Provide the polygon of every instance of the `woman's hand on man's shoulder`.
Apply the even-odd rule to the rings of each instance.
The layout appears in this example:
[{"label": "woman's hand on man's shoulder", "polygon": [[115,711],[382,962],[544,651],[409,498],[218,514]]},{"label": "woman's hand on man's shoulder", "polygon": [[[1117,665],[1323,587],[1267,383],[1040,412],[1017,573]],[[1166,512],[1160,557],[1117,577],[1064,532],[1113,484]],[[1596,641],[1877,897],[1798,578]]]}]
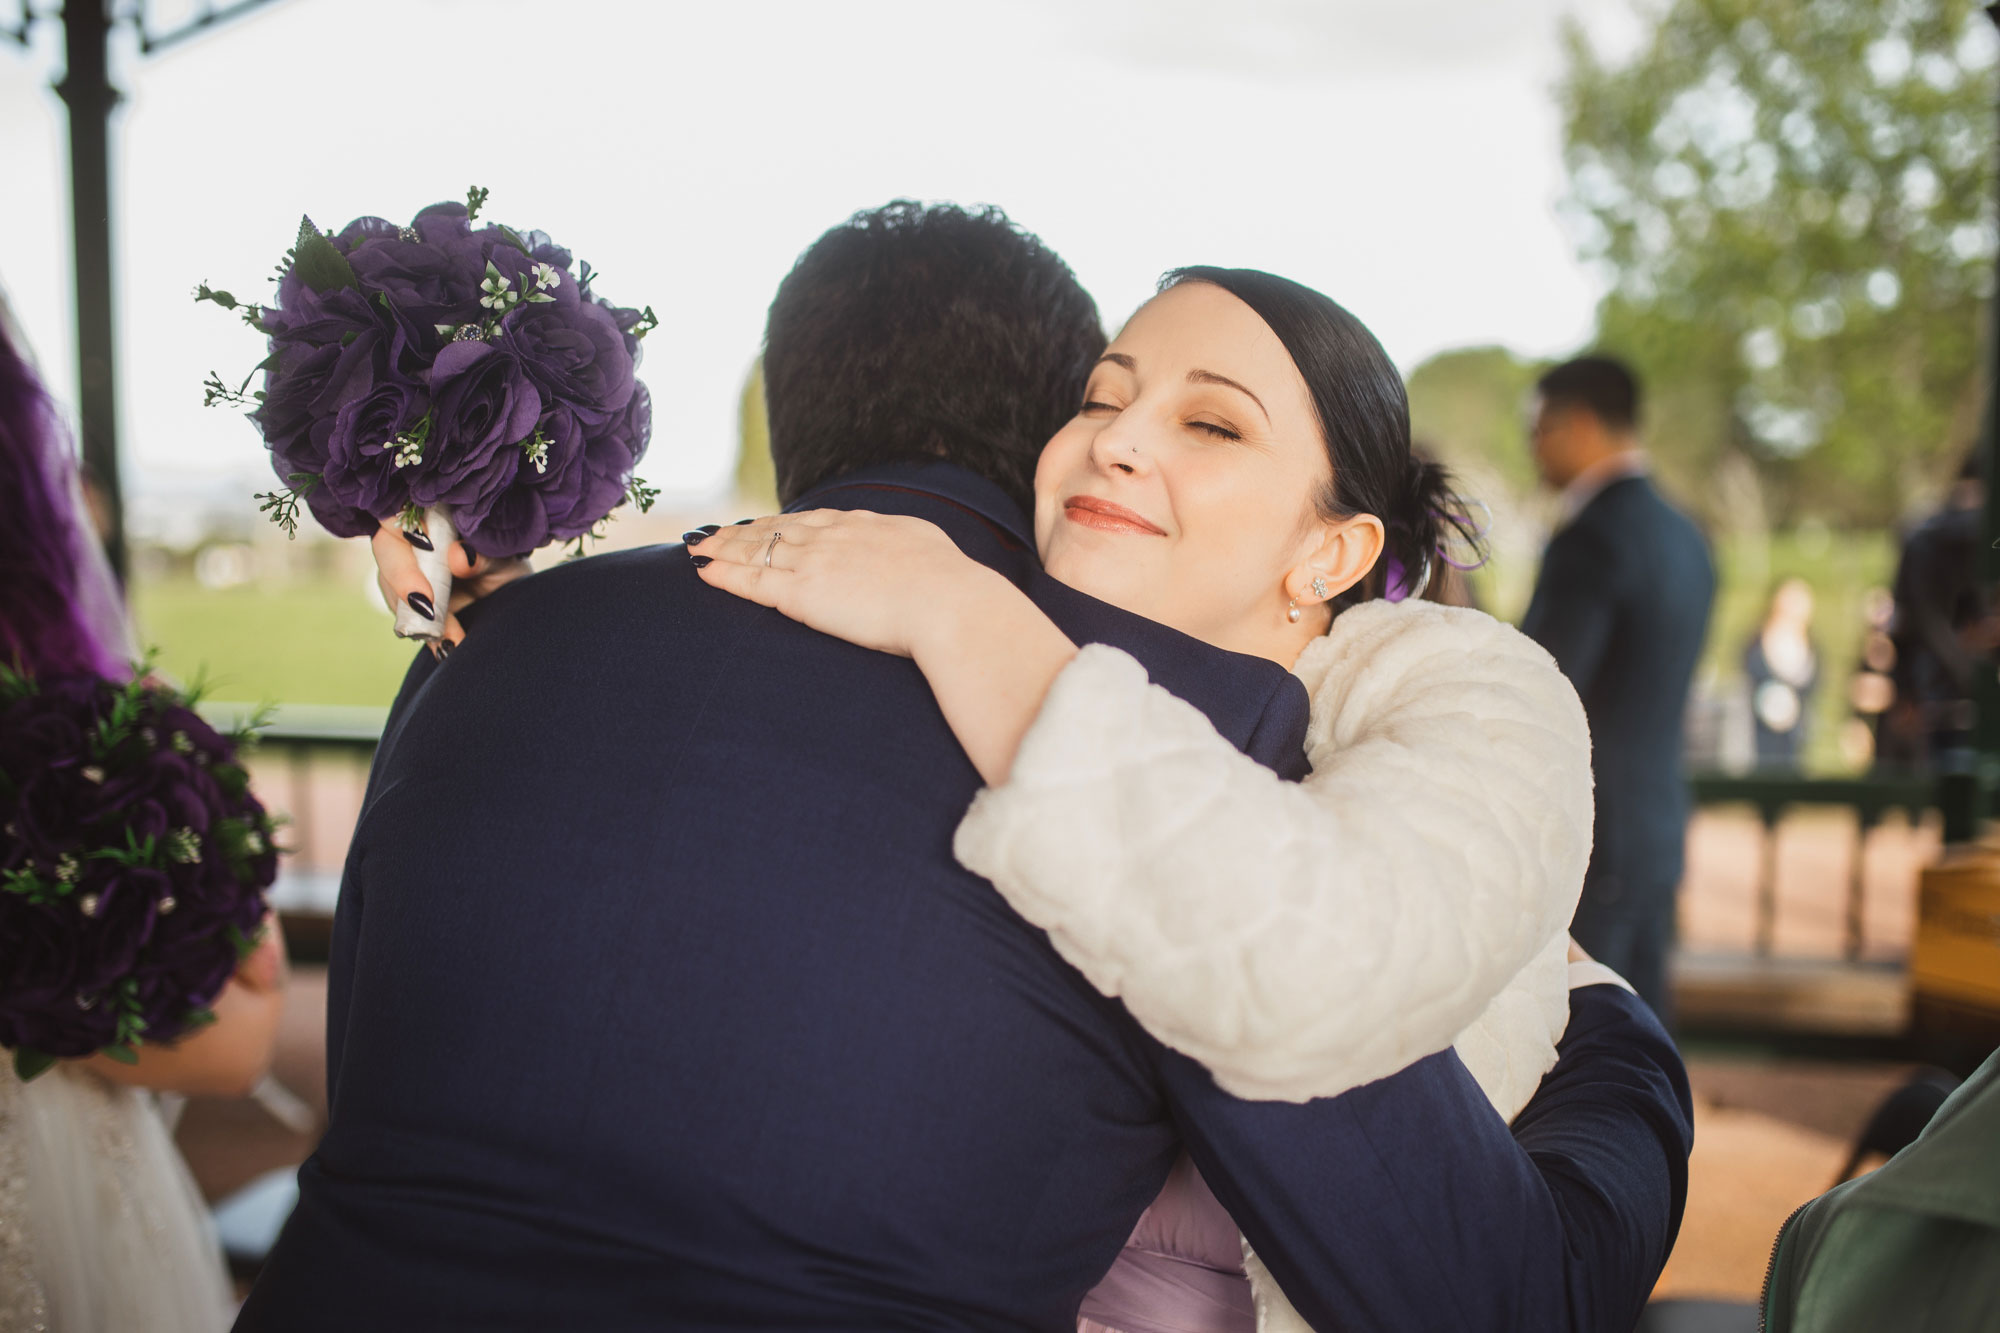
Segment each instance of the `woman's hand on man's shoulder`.
[{"label": "woman's hand on man's shoulder", "polygon": [[986,582],[1000,577],[965,555],[942,529],[924,519],[859,510],[812,510],[765,517],[722,528],[687,547],[701,578],[710,585],[768,607],[824,633],[873,650],[914,658],[931,637],[946,631],[952,617],[978,596]]}]

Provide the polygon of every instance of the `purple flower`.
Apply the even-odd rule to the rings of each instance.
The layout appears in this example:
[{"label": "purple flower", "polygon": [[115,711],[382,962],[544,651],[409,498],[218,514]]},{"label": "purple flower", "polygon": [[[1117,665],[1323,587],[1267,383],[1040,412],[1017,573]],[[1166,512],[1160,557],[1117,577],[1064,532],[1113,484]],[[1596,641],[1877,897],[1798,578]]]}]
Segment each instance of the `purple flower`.
[{"label": "purple flower", "polygon": [[480,550],[493,552],[502,557],[526,554],[547,543],[553,537],[544,500],[540,493],[528,486],[514,486],[497,491],[475,516],[467,519],[467,530],[476,530]]},{"label": "purple flower", "polygon": [[589,302],[553,303],[521,307],[504,322],[501,340],[519,358],[527,373],[550,399],[562,401],[585,422],[598,425],[626,407],[636,382],[633,363],[615,319],[602,307]]},{"label": "purple flower", "polygon": [[0,1047],[15,1049],[25,1046],[55,1054],[86,1054],[104,1044],[96,1021],[76,1004],[78,966],[88,956],[81,937],[85,919],[67,904],[31,905],[19,902],[0,912]]},{"label": "purple flower", "polygon": [[87,917],[78,909],[79,920],[86,922],[88,948],[81,953],[75,985],[87,994],[101,994],[111,990],[137,967],[142,951],[157,920],[157,904],[172,893],[172,880],[163,870],[145,867],[118,870],[97,863],[98,868],[77,886],[79,895],[94,897],[97,904]]},{"label": "purple flower", "polygon": [[521,250],[501,227],[490,225],[474,230],[467,220],[462,204],[439,204],[422,211],[413,224],[422,245],[435,251],[460,284],[451,289],[455,294],[470,289],[475,305],[489,262],[513,283],[537,260]]},{"label": "purple flower", "polygon": [[637,386],[622,412],[584,437],[575,462],[574,478],[565,476],[560,492],[568,501],[560,510],[551,504],[551,532],[558,540],[567,540],[590,530],[592,525],[622,501],[634,467],[647,446],[650,433],[650,397],[642,384]]},{"label": "purple flower", "polygon": [[370,395],[346,403],[335,417],[328,436],[322,483],[339,502],[374,516],[398,512],[408,501],[411,482],[427,464],[416,461],[399,466],[397,436],[417,426],[431,405],[422,388],[396,378],[380,384]]},{"label": "purple flower", "polygon": [[[272,353],[277,362],[266,372],[266,398],[253,415],[272,454],[274,471],[289,485],[300,475],[323,478],[327,469],[333,426],[341,410],[373,393],[378,383],[390,381],[387,338],[358,292],[342,291],[336,308],[351,318],[314,321],[301,333],[286,332],[272,336]],[[306,496],[316,518],[330,531],[341,536],[367,535],[376,528],[375,518],[362,496],[344,493],[334,486],[314,486]],[[316,330],[325,332],[331,340],[315,343]]]},{"label": "purple flower", "polygon": [[425,473],[411,482],[411,498],[420,505],[447,503],[467,508],[466,534],[476,538],[479,510],[489,506],[498,490],[513,481],[523,446],[529,439],[542,412],[542,398],[511,351],[479,341],[463,341],[446,346],[433,365],[430,381],[433,419]]},{"label": "purple flower", "polygon": [[290,273],[280,282],[280,304],[266,308],[261,324],[271,338],[273,351],[283,347],[346,347],[364,333],[380,333],[386,327],[386,313],[357,288],[339,288],[326,293],[317,292]]},{"label": "purple flower", "polygon": [[587,443],[585,425],[568,405],[557,403],[544,417],[539,427],[547,443],[546,470],[538,472],[529,482],[544,498],[558,520],[569,515],[580,494],[582,469]]},{"label": "purple flower", "polygon": [[635,331],[645,318],[645,312],[639,309],[616,306],[601,298],[594,298],[611,315],[623,334],[626,347],[636,366],[640,357],[641,339]]},{"label": "purple flower", "polygon": [[590,531],[624,499],[632,468],[645,447],[650,427],[650,403],[644,386],[637,384],[623,411],[588,432],[573,411],[559,404],[544,415],[537,428],[548,447],[546,473],[525,464],[518,470],[516,483],[476,508],[461,511],[467,522],[478,521],[480,549],[503,555],[524,554],[552,540],[571,540]]},{"label": "purple flower", "polygon": [[419,379],[443,345],[438,325],[456,326],[476,322],[480,315],[479,284],[484,275],[483,262],[472,264],[470,255],[419,241],[406,241],[394,236],[371,238],[347,256],[361,286],[393,322],[391,362],[402,374]]},{"label": "purple flower", "polygon": [[0,715],[0,959],[0,1046],[75,1057],[134,1037],[171,1042],[220,991],[237,965],[237,940],[255,931],[266,910],[265,892],[277,871],[269,818],[252,795],[230,744],[165,690],[76,676],[10,687]]},{"label": "purple flower", "polygon": [[556,292],[558,300],[578,300],[580,285],[567,277],[574,261],[570,251],[553,243],[552,239],[540,231],[530,231],[521,238],[527,243],[532,260],[537,263],[546,263],[565,274],[564,286],[571,289],[571,293],[567,298]]}]

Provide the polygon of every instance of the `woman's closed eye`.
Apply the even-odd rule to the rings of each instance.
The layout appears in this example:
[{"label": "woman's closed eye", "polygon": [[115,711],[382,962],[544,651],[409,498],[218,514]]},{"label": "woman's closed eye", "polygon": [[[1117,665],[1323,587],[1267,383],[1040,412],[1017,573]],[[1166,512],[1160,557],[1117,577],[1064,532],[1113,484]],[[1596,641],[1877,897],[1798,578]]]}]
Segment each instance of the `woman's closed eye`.
[{"label": "woman's closed eye", "polygon": [[1192,420],[1187,423],[1189,428],[1205,434],[1214,439],[1230,441],[1240,441],[1242,437],[1241,433],[1222,423],[1199,420]]},{"label": "woman's closed eye", "polygon": [[1122,409],[1114,404],[1094,399],[1088,399],[1080,406],[1079,413],[1083,415],[1106,412],[1116,412]]}]

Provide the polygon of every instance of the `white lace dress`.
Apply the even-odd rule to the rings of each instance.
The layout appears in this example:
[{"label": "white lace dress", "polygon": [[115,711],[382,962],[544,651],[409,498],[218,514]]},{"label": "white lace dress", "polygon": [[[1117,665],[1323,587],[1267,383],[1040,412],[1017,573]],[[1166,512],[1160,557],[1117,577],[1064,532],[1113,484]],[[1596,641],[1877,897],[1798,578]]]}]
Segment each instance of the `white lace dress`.
[{"label": "white lace dress", "polygon": [[23,1086],[7,1059],[0,1061],[0,1333],[223,1333],[234,1319],[235,1302],[206,1208],[149,1092],[111,1083],[82,1068],[62,1064]]}]

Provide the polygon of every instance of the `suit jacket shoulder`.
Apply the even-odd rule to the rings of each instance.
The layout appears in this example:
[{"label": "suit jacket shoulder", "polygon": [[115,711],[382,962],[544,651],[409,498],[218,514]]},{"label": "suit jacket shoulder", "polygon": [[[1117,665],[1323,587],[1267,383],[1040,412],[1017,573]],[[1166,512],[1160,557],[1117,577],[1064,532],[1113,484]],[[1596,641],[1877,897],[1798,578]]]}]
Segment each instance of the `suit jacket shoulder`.
[{"label": "suit jacket shoulder", "polygon": [[1600,496],[1572,522],[1556,531],[1549,540],[1543,559],[1543,575],[1558,574],[1567,580],[1586,581],[1593,585],[1607,588],[1619,586],[1631,541],[1631,533],[1623,528],[1616,508],[1607,503],[1607,496]]}]

